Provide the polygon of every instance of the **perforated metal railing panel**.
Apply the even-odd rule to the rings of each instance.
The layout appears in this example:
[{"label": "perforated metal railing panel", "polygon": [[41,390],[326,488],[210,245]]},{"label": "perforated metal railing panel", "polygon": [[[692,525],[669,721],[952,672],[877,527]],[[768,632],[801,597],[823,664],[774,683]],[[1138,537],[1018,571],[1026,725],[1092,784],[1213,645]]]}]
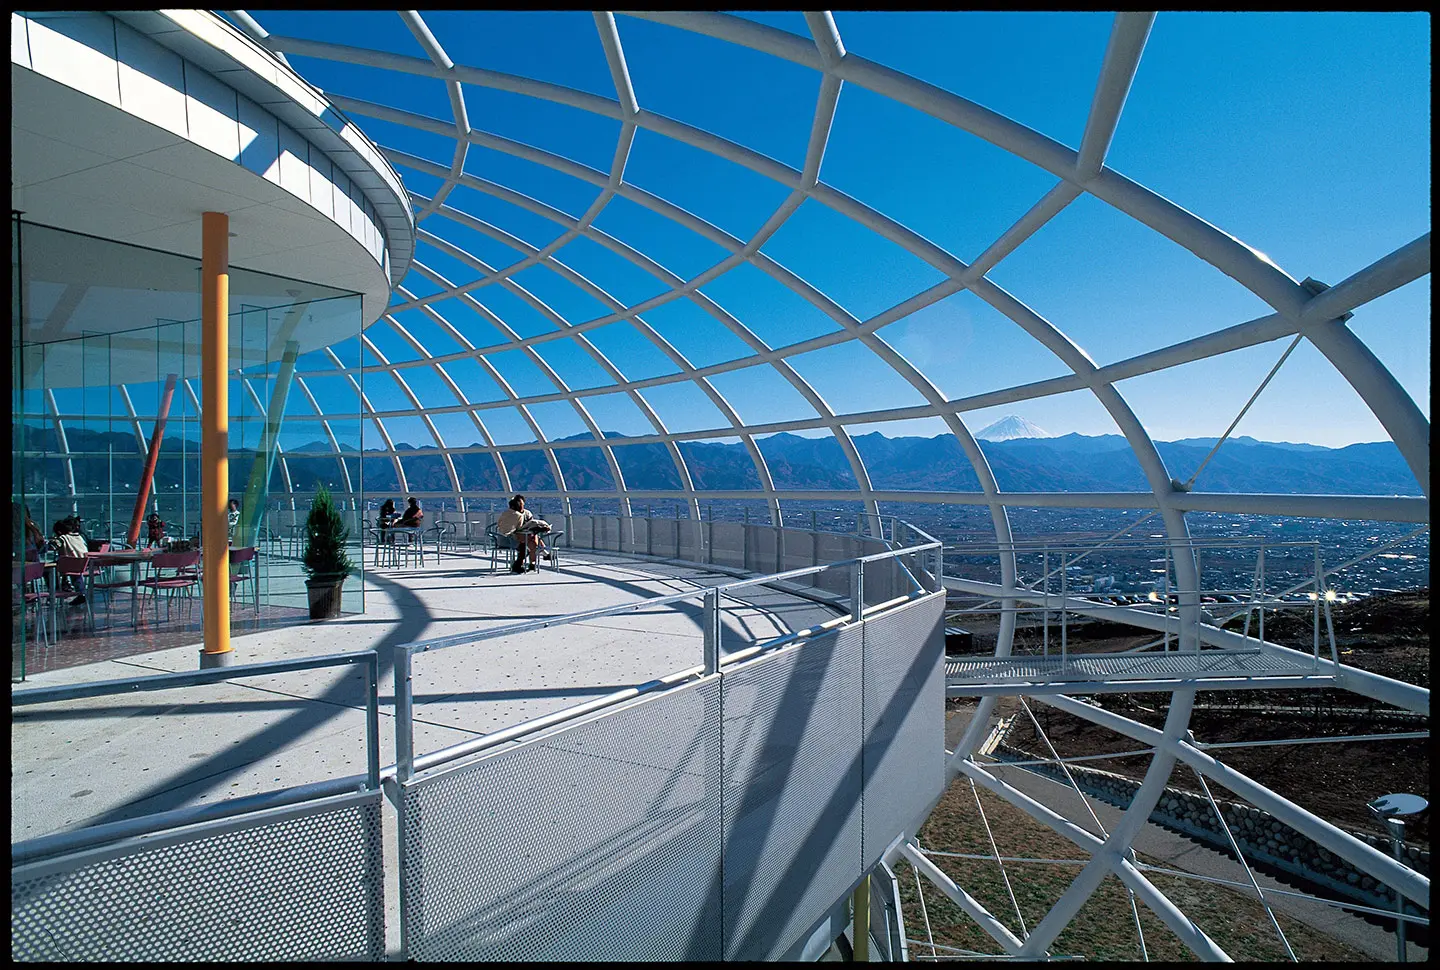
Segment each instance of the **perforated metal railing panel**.
[{"label": "perforated metal railing panel", "polygon": [[750,524],[745,526],[746,541],[745,570],[763,574],[781,571],[777,555],[777,528],[766,525]]},{"label": "perforated metal railing panel", "polygon": [[676,556],[677,546],[677,534],[680,523],[676,520],[653,520],[649,523],[648,537],[649,546],[647,551],[653,555],[668,557]]},{"label": "perforated metal railing panel", "polygon": [[944,790],[944,738],[943,596],[936,595],[889,612],[864,624],[864,687],[865,751],[863,860],[866,869],[875,863],[902,827],[919,820]]},{"label": "perforated metal railing panel", "polygon": [[715,960],[720,955],[720,684],[712,678],[630,703],[546,736],[507,747],[477,761],[419,776],[404,786],[401,835],[403,933],[409,958],[421,960]]},{"label": "perforated metal railing panel", "polygon": [[594,529],[592,517],[585,515],[571,515],[569,519],[566,539],[572,548],[594,549]]},{"label": "perforated metal railing panel", "polygon": [[724,522],[713,522],[709,524],[710,532],[712,563],[740,569],[745,569],[744,540],[744,525],[740,523]]},{"label": "perforated metal railing panel", "polygon": [[346,796],[163,833],[12,869],[12,959],[18,961],[197,961],[378,960],[384,957],[384,914],[379,792]]},{"label": "perforated metal railing panel", "polygon": [[[820,563],[843,561],[855,557],[857,548],[854,537],[842,535],[818,532],[813,534],[815,546],[814,555]],[[848,568],[843,567],[824,571],[816,576],[816,586],[826,592],[848,595],[850,588],[850,578]]]},{"label": "perforated metal railing panel", "polygon": [[725,811],[725,959],[773,959],[827,911],[860,876],[861,714],[861,629],[852,627],[738,666],[724,675]]}]

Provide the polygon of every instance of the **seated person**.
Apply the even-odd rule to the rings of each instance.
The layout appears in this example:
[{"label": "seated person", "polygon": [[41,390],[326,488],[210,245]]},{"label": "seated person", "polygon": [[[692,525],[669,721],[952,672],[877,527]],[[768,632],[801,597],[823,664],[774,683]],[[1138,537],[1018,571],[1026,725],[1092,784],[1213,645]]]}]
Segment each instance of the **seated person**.
[{"label": "seated person", "polygon": [[418,500],[412,496],[408,500],[408,505],[400,521],[400,526],[405,527],[417,527],[421,525],[424,515],[424,511],[420,508]]},{"label": "seated person", "polygon": [[[508,510],[501,514],[497,522],[497,531],[508,536],[514,536],[517,541],[517,556],[510,570],[515,574],[525,571],[525,553],[528,548],[530,563],[528,569],[535,570],[537,553],[544,545],[540,536],[552,530],[549,523],[537,518],[525,508],[525,496],[517,494],[508,502]],[[551,559],[551,553],[546,549],[543,554],[545,559]]]},{"label": "seated person", "polygon": [[[53,546],[58,556],[73,557],[85,562],[88,550],[87,544],[80,531],[77,518],[63,519],[56,523]],[[79,576],[69,576],[65,579],[73,584],[77,596],[71,600],[71,605],[81,605],[85,603],[83,578]]]},{"label": "seated person", "polygon": [[393,536],[389,535],[388,530],[395,525],[399,517],[396,511],[394,499],[386,499],[382,506],[377,519],[377,526],[379,530],[380,542],[393,541]]},{"label": "seated person", "polygon": [[[17,535],[17,543],[23,548],[25,561],[39,561],[47,544],[42,531],[31,516],[29,507],[25,506],[23,512],[23,540]],[[21,518],[20,507],[19,503],[12,503],[12,521],[14,530],[18,533],[21,528],[20,524]]]}]

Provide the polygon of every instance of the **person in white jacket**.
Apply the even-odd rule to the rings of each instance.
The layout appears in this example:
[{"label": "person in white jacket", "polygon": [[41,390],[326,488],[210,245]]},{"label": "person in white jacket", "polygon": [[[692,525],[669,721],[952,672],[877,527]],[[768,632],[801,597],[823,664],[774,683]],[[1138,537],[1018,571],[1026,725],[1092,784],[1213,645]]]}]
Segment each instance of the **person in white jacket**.
[{"label": "person in white jacket", "polygon": [[551,552],[545,549],[541,536],[551,530],[551,525],[525,509],[525,497],[517,493],[509,502],[507,511],[501,514],[497,522],[497,531],[508,536],[515,536],[517,540],[517,554],[510,571],[517,573],[525,571],[525,554],[528,548],[530,570],[536,570],[537,553],[543,550],[544,559],[551,559]]}]

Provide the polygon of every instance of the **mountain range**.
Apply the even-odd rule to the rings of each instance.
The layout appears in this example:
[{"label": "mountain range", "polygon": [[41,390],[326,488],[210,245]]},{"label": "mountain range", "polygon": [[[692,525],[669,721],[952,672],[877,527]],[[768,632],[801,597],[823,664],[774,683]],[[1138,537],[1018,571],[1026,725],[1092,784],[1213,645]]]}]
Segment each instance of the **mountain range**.
[{"label": "mountain range", "polygon": [[[1194,483],[1197,491],[1278,493],[1420,495],[1418,483],[1392,442],[1361,443],[1338,448],[1241,438],[1228,438]],[[1140,466],[1123,436],[1069,434],[1049,437],[1019,436],[979,442],[1002,491],[1148,491]],[[876,432],[851,437],[877,490],[980,491],[974,469],[953,436],[891,438]],[[837,440],[781,433],[755,439],[778,489],[845,490],[857,485]],[[67,433],[71,450],[90,454],[73,460],[80,491],[107,491],[113,471],[117,488],[137,480],[143,463],[132,435],[75,428]],[[743,444],[678,442],[697,489],[758,489],[756,470]],[[614,445],[616,459],[629,487],[637,489],[679,489],[680,481],[670,454],[662,444]],[[554,451],[570,490],[612,490],[613,478],[600,448],[574,446]],[[186,490],[198,490],[198,444],[192,441],[183,463],[176,438],[166,438],[155,478],[162,494],[184,482]],[[443,459],[433,450],[400,456],[410,491],[449,491],[452,487]],[[556,486],[542,450],[504,452],[513,489],[550,490]],[[1172,477],[1185,482],[1216,442],[1214,438],[1191,438],[1155,444]],[[393,463],[343,448],[353,477],[360,470],[366,492],[392,493],[400,490]],[[500,490],[494,459],[487,453],[452,455],[462,490]],[[296,456],[286,459],[294,488],[309,492],[317,481],[341,485],[334,458]],[[51,491],[65,479],[62,465],[55,456],[23,462],[27,491],[35,491],[43,474]],[[26,452],[57,450],[49,428],[27,428]],[[242,490],[251,466],[247,456],[237,453],[231,460],[232,488]],[[318,441],[293,451],[330,451],[328,442]],[[277,464],[271,490],[285,488]],[[396,442],[401,452],[412,446]]]}]

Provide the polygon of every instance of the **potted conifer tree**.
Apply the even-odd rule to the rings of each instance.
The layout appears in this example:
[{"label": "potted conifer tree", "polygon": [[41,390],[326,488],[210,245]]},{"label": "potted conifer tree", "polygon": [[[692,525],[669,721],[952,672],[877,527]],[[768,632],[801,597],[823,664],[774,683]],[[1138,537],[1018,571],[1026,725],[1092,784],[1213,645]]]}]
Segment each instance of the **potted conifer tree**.
[{"label": "potted conifer tree", "polygon": [[311,505],[306,524],[306,540],[303,555],[303,567],[307,576],[307,587],[311,620],[340,616],[343,584],[353,565],[346,552],[348,531],[327,489],[322,483]]}]

